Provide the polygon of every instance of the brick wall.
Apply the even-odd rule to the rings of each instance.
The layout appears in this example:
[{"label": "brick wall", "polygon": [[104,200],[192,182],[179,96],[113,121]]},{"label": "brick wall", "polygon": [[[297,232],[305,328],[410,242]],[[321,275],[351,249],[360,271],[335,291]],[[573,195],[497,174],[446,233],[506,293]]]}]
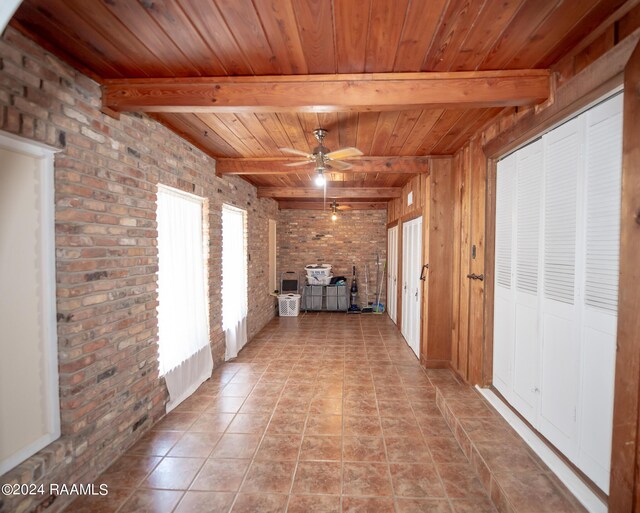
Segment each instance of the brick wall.
[{"label": "brick wall", "polygon": [[[364,279],[365,263],[369,269],[369,301],[374,302],[376,253],[379,253],[381,261],[386,260],[387,239],[387,210],[364,210],[339,212],[337,222],[331,221],[329,212],[316,210],[280,210],[277,232],[278,245],[277,258],[278,278],[283,271],[297,271],[303,279],[305,275],[304,267],[309,264],[326,263],[331,265],[334,276],[343,275],[348,277],[351,284],[352,266],[356,265],[359,290],[359,305],[365,305],[365,283]],[[386,303],[383,286],[381,303]]]},{"label": "brick wall", "polygon": [[[157,375],[157,330],[156,307],[157,238],[155,214],[156,184],[163,183],[209,199],[211,348],[216,365],[224,358],[224,335],[221,329],[221,204],[226,202],[248,210],[249,284],[249,334],[254,335],[274,314],[274,299],[265,293],[268,287],[267,262],[268,219],[277,217],[277,204],[271,200],[257,199],[255,187],[237,178],[221,179],[215,176],[215,161],[144,115],[123,115],[119,121],[100,113],[100,87],[10,28],[0,41],[0,129],[59,148],[55,163],[57,301],[62,438],[0,478],[4,482],[37,483],[69,483],[90,482],[163,415],[167,389]],[[17,501],[0,495],[0,512],[31,511],[43,497],[27,497]],[[58,498],[47,511],[58,511],[64,504],[64,498]]]}]

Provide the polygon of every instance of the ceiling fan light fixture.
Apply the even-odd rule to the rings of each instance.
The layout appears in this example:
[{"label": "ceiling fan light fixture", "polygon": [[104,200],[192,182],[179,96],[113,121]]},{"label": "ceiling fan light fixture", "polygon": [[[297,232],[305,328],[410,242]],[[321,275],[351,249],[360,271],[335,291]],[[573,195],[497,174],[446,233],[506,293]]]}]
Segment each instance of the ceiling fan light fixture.
[{"label": "ceiling fan light fixture", "polygon": [[338,218],[337,213],[337,204],[335,199],[332,203],[331,208],[332,206],[332,212],[331,219],[334,223]]},{"label": "ceiling fan light fixture", "polygon": [[319,128],[312,131],[318,143],[311,153],[293,148],[282,147],[278,148],[281,152],[303,158],[303,160],[289,162],[284,165],[292,167],[302,166],[313,163],[318,174],[315,181],[318,186],[323,186],[326,182],[322,174],[328,169],[333,172],[341,173],[352,168],[351,164],[347,162],[343,162],[343,159],[349,159],[363,155],[361,151],[354,147],[345,147],[331,152],[324,144],[324,140],[328,132],[326,129]]}]

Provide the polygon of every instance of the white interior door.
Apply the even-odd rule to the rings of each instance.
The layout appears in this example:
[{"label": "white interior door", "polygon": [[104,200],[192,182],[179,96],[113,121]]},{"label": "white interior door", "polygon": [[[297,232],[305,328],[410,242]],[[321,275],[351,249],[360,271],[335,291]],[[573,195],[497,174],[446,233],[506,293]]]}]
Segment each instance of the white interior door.
[{"label": "white interior door", "polygon": [[422,217],[411,220],[403,225],[403,315],[402,332],[407,342],[416,355],[420,357],[420,323],[421,289],[419,276],[422,266]]},{"label": "white interior door", "polygon": [[413,290],[414,314],[413,323],[413,348],[414,352],[418,358],[420,357],[421,333],[421,315],[422,293],[422,284],[420,280],[420,276],[422,269],[422,218],[420,217],[415,220],[414,228],[413,226],[415,244],[414,253],[413,278],[412,282]]},{"label": "white interior door", "polygon": [[514,236],[515,224],[513,219],[514,211],[516,176],[516,155],[512,154],[498,162],[497,169],[496,214],[494,312],[494,340],[493,383],[496,388],[509,402],[513,404],[513,361],[515,349],[515,336],[514,332],[515,318],[515,288],[513,284]]},{"label": "white interior door", "polygon": [[570,458],[575,457],[577,446],[577,414],[579,378],[580,347],[578,341],[579,313],[576,307],[576,276],[579,272],[576,256],[576,248],[579,242],[577,229],[579,200],[578,194],[581,162],[582,124],[579,116],[543,136],[544,150],[544,218],[543,249],[544,283],[542,291],[542,335],[539,431]]},{"label": "white interior door", "polygon": [[585,258],[582,302],[583,314],[582,320],[583,332],[581,357],[580,414],[580,438],[577,465],[608,492],[611,448],[612,428],[615,366],[619,261],[622,141],[622,110],[623,94],[617,96],[593,108],[587,113],[585,165],[585,206],[583,216],[586,220],[584,254]]},{"label": "white interior door", "polygon": [[387,284],[387,312],[394,323],[397,323],[397,277],[398,263],[397,259],[398,255],[398,225],[388,229],[388,261]]},{"label": "white interior door", "polygon": [[514,296],[514,320],[513,389],[513,405],[531,422],[535,421],[539,397],[539,363],[540,347],[538,303],[540,245],[539,241],[540,235],[543,176],[541,171],[543,162],[542,139],[524,148],[515,155],[517,171],[514,212]]},{"label": "white interior door", "polygon": [[410,262],[411,253],[410,248],[410,223],[403,223],[402,228],[403,233],[402,240],[402,284],[401,295],[402,299],[401,324],[401,331],[406,341],[408,341],[410,311],[411,309],[408,298],[409,294],[409,286],[408,271],[411,265]]}]

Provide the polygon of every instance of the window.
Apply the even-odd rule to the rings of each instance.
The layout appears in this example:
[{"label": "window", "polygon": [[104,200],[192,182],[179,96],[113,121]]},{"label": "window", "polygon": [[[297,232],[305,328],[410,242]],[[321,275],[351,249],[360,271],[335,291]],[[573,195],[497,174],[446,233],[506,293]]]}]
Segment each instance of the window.
[{"label": "window", "polygon": [[158,276],[158,292],[159,362],[160,374],[165,377],[170,396],[169,410],[187,397],[211,374],[212,360],[209,343],[208,300],[206,262],[208,240],[203,227],[204,199],[169,187],[159,185],[157,210],[159,267]]},{"label": "window", "polygon": [[227,205],[223,205],[222,213],[222,303],[223,307],[222,318],[226,341],[226,359],[237,357],[238,351],[245,345],[247,339],[247,330],[246,321],[248,309],[247,286],[247,253],[246,230],[246,211]]},{"label": "window", "polygon": [[43,448],[60,436],[60,419],[58,389],[58,362],[56,324],[54,226],[53,150],[14,137],[0,135],[0,292],[0,407],[0,475],[5,473]]},{"label": "window", "polygon": [[277,277],[276,262],[277,251],[276,246],[277,237],[276,234],[276,220],[269,219],[269,234],[268,245],[269,271],[268,277],[269,281],[268,288],[269,288],[268,292],[272,293],[279,288]]}]

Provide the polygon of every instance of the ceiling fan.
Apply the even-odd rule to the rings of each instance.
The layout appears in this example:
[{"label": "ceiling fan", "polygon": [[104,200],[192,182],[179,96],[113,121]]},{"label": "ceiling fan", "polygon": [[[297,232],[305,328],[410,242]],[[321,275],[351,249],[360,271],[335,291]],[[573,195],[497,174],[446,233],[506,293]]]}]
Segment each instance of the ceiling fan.
[{"label": "ceiling fan", "polygon": [[304,157],[305,160],[284,164],[291,167],[303,166],[311,163],[315,163],[315,170],[317,171],[316,184],[320,186],[325,184],[324,172],[331,169],[339,172],[349,169],[353,166],[340,160],[363,155],[361,151],[354,147],[347,147],[334,151],[330,151],[324,144],[324,139],[328,132],[326,129],[318,128],[312,131],[318,143],[311,154],[304,151],[291,148],[279,148],[279,150],[294,155]]}]

